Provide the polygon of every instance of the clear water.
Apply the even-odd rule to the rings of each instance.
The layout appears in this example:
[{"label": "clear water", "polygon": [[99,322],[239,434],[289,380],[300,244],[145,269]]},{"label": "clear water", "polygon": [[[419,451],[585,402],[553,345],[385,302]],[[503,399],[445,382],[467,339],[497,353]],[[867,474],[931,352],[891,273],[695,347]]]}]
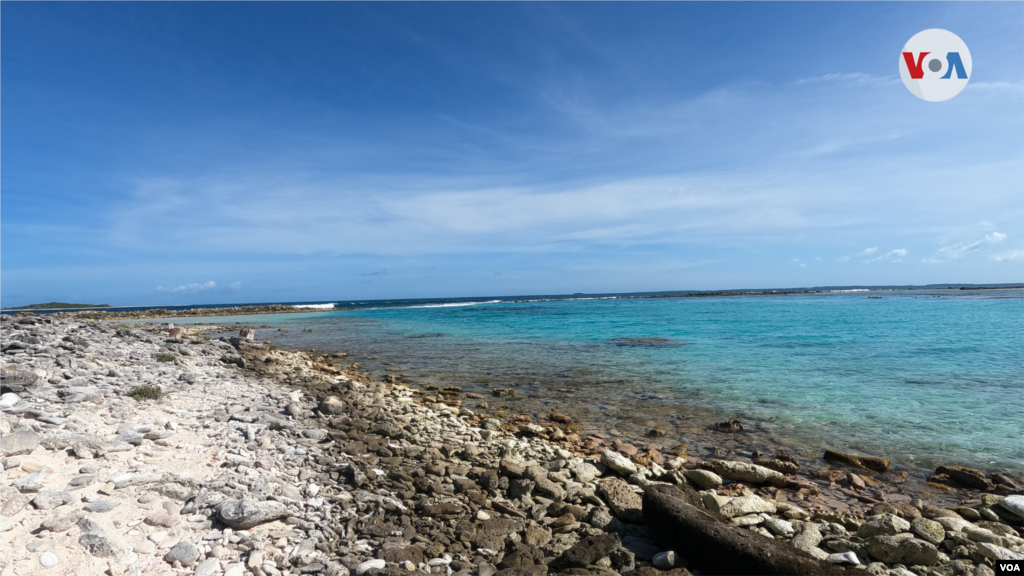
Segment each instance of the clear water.
[{"label": "clear water", "polygon": [[233,318],[229,320],[288,328],[288,333],[264,330],[259,333],[284,346],[348,352],[374,371],[393,366],[415,381],[462,386],[465,391],[486,391],[491,386],[512,386],[536,413],[554,406],[580,416],[591,430],[617,429],[638,436],[649,426],[667,427],[669,433],[662,443],[687,442],[688,434],[717,419],[734,417],[783,445],[817,454],[829,447],[892,457],[900,466],[923,469],[947,462],[1024,472],[1024,300],[1022,290],[952,291],[870,292],[828,294],[699,298],[561,300],[468,304],[464,301],[374,308],[371,302],[353,311]]}]

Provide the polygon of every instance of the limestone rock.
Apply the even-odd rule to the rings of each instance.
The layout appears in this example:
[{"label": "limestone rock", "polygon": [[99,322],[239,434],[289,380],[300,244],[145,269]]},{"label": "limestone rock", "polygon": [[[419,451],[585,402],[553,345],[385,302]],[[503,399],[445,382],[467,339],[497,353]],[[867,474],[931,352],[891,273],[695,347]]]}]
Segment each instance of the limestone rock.
[{"label": "limestone rock", "polygon": [[29,430],[18,430],[4,436],[0,442],[0,448],[4,456],[13,456],[29,454],[40,444],[40,438],[36,433]]},{"label": "limestone rock", "polygon": [[637,469],[634,463],[630,461],[627,457],[610,449],[605,449],[601,455],[601,462],[608,467],[620,474],[627,477],[637,472]]},{"label": "limestone rock", "polygon": [[603,480],[598,484],[597,492],[608,505],[615,515],[630,524],[643,524],[642,499],[625,481],[616,477],[611,477]]},{"label": "limestone rock", "polygon": [[728,518],[732,518],[751,514],[766,513],[775,513],[776,509],[775,505],[755,495],[750,495],[733,498],[720,507],[719,513]]},{"label": "limestone rock", "polygon": [[783,474],[771,469],[753,464],[731,461],[716,461],[711,463],[714,471],[723,478],[727,478],[731,480],[756,483],[770,483],[777,486],[784,486],[786,482]]},{"label": "limestone rock", "polygon": [[265,501],[261,502],[251,498],[246,498],[239,500],[232,499],[225,501],[218,506],[218,513],[222,521],[229,526],[236,529],[247,529],[260,524],[283,518],[288,516],[288,509],[284,504],[274,501]]},{"label": "limestone rock", "polygon": [[934,545],[918,539],[886,535],[879,535],[871,538],[866,545],[870,555],[886,563],[899,563],[907,565],[915,565],[932,566],[939,562],[938,551]]},{"label": "limestone rock", "polygon": [[722,485],[723,481],[722,477],[710,471],[701,469],[686,470],[683,474],[685,478],[691,481],[703,490],[716,489]]}]

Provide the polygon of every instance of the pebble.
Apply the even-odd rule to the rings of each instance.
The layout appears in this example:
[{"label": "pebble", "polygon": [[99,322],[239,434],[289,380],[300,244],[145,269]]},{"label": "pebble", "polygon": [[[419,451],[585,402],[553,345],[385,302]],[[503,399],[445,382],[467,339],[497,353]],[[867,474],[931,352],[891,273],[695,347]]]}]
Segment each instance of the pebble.
[{"label": "pebble", "polygon": [[39,558],[39,563],[44,567],[48,568],[56,566],[58,564],[59,560],[57,556],[54,552],[48,551],[42,553]]}]

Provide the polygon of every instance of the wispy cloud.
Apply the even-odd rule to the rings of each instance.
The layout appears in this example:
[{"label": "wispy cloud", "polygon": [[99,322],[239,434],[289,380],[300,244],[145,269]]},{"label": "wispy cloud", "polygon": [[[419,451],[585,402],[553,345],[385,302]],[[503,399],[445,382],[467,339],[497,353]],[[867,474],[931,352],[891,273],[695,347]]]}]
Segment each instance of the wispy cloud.
[{"label": "wispy cloud", "polygon": [[1024,249],[1015,249],[993,255],[991,259],[998,262],[1024,262]]},{"label": "wispy cloud", "polygon": [[212,290],[217,288],[217,285],[213,280],[205,283],[192,283],[184,285],[168,287],[160,286],[155,287],[157,292],[170,294],[179,293],[187,294],[192,293],[197,293]]},{"label": "wispy cloud", "polygon": [[879,76],[858,72],[852,72],[848,73],[831,73],[820,76],[800,79],[790,83],[795,86],[832,83],[834,84],[878,86],[894,85],[902,82],[898,76]]},{"label": "wispy cloud", "polygon": [[876,247],[871,247],[863,250],[860,254],[862,256],[869,256],[876,253],[879,249]]},{"label": "wispy cloud", "polygon": [[892,250],[882,255],[872,259],[866,260],[865,263],[886,262],[894,263],[901,262],[904,257],[908,254],[908,249],[901,249]]},{"label": "wispy cloud", "polygon": [[1007,239],[1007,234],[996,232],[992,232],[981,239],[973,242],[964,242],[942,247],[933,255],[922,260],[923,263],[930,264],[936,264],[958,259],[962,258],[971,252],[979,250],[1001,242]]}]

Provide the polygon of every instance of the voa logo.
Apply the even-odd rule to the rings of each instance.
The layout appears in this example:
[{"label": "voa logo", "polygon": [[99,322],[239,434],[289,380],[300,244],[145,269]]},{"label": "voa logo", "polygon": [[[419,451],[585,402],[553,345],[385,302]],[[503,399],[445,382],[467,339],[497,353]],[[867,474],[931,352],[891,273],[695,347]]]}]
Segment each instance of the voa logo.
[{"label": "voa logo", "polygon": [[972,70],[972,62],[970,53],[965,43],[957,35],[942,29],[929,29],[914,35],[904,46],[899,59],[900,74],[904,84],[911,93],[924,100],[934,102],[945,101],[955,96],[967,86]]}]

